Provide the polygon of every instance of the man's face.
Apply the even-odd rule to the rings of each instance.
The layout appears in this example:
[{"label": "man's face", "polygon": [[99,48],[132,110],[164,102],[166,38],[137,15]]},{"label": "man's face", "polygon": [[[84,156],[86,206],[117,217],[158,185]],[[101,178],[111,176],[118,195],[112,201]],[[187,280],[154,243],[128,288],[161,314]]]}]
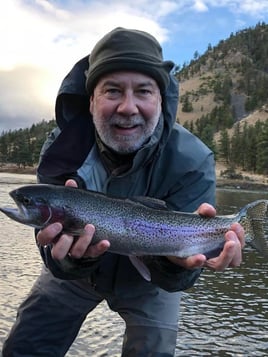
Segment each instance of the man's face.
[{"label": "man's face", "polygon": [[96,86],[93,94],[90,99],[90,111],[93,117],[93,121],[97,131],[103,143],[115,151],[124,154],[137,151],[149,138],[153,133],[158,122],[161,111],[161,97],[159,88],[155,80],[148,76],[140,73],[125,71],[119,71],[102,77]]}]

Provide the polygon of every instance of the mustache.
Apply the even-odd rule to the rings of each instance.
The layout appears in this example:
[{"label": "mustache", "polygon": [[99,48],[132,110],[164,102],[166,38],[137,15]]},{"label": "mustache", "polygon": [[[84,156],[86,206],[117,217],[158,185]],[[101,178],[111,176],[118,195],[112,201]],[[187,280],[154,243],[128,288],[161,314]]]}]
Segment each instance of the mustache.
[{"label": "mustache", "polygon": [[127,117],[117,115],[113,115],[110,119],[110,124],[125,127],[133,127],[139,125],[144,125],[145,121],[143,117],[139,115]]}]

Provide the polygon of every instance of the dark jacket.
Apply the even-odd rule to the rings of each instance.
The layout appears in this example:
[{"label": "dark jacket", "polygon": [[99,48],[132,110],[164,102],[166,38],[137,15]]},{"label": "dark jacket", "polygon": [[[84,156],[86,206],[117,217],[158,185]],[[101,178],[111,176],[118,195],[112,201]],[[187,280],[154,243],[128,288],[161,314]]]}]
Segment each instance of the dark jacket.
[{"label": "dark jacket", "polygon": [[[105,193],[122,197],[143,196],[149,196],[164,200],[170,209],[192,212],[203,202],[215,203],[215,183],[214,160],[212,152],[196,137],[175,122],[178,103],[178,85],[174,77],[170,75],[170,84],[166,93],[162,94],[162,102],[163,116],[149,142],[137,152],[134,158],[132,167],[122,175],[110,175],[101,190]],[[78,173],[95,142],[95,131],[89,109],[89,98],[85,89],[85,71],[88,67],[88,57],[85,57],[76,64],[62,82],[56,101],[56,119],[58,126],[51,134],[43,148],[38,169],[38,178],[40,182],[45,183],[63,184],[69,178],[75,178],[81,188],[86,188],[86,177],[80,177]],[[128,258],[107,252],[97,260],[85,259],[74,260],[68,257],[60,262],[53,260],[50,253],[50,247],[40,247],[43,259],[54,275],[63,279],[73,279],[78,277],[89,276],[93,279],[97,279],[100,271],[109,276],[108,281],[113,282],[133,273],[133,281],[142,279],[130,263]],[[151,272],[153,283],[169,291],[183,290],[192,286],[200,273],[200,269],[192,270],[187,270],[173,264],[163,257],[145,257],[144,259]]]}]

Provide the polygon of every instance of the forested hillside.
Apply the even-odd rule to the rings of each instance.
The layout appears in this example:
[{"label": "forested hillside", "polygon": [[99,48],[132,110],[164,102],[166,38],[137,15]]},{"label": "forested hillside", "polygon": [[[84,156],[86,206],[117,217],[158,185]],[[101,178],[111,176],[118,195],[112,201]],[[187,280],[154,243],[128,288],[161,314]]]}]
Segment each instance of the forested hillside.
[{"label": "forested hillside", "polygon": [[178,121],[202,139],[215,152],[217,160],[221,160],[230,166],[262,174],[268,174],[268,25],[262,23],[253,28],[246,29],[230,36],[227,40],[222,41],[215,47],[208,45],[207,51],[201,56],[196,52],[192,62],[177,69],[177,74],[180,84],[180,103],[178,113]]},{"label": "forested hillside", "polygon": [[33,166],[37,164],[39,157],[39,153],[47,135],[56,125],[54,120],[47,122],[44,120],[37,124],[34,124],[29,128],[5,132],[4,131],[0,137],[0,165],[9,164],[15,164],[19,167]]},{"label": "forested hillside", "polygon": [[[180,102],[177,117],[178,121],[202,139],[215,153],[217,160],[223,162],[227,167],[245,170],[251,172],[268,175],[268,25],[260,23],[253,28],[246,29],[231,35],[228,39],[220,41],[218,45],[213,47],[209,44],[206,52],[201,55],[196,52],[192,61],[177,68],[175,73],[179,80],[180,86]],[[47,135],[55,125],[55,121],[44,121],[29,128],[6,132],[2,133],[0,137],[0,164],[14,163],[18,166],[33,166],[37,164],[41,146]]]}]

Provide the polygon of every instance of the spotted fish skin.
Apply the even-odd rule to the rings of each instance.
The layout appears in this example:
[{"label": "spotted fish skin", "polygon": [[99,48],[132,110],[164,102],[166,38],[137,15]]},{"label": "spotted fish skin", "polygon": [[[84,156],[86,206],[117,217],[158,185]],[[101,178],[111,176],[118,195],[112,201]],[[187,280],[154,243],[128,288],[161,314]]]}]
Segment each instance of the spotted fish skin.
[{"label": "spotted fish skin", "polygon": [[147,197],[141,198],[125,199],[108,196],[97,192],[81,190],[73,187],[38,184],[23,186],[11,191],[10,195],[17,204],[17,208],[0,208],[0,210],[12,219],[16,221],[36,228],[41,229],[54,222],[61,222],[63,226],[63,232],[75,235],[81,234],[86,224],[91,222],[96,228],[92,244],[104,239],[110,240],[110,252],[126,255],[160,255],[165,256],[170,255],[183,258],[200,253],[210,258],[218,255],[224,244],[224,234],[229,230],[232,223],[239,222],[245,230],[246,240],[266,256],[268,250],[263,226],[267,223],[268,200],[260,200],[247,204],[239,213],[227,216],[205,217],[195,214],[169,210],[162,201]]}]

